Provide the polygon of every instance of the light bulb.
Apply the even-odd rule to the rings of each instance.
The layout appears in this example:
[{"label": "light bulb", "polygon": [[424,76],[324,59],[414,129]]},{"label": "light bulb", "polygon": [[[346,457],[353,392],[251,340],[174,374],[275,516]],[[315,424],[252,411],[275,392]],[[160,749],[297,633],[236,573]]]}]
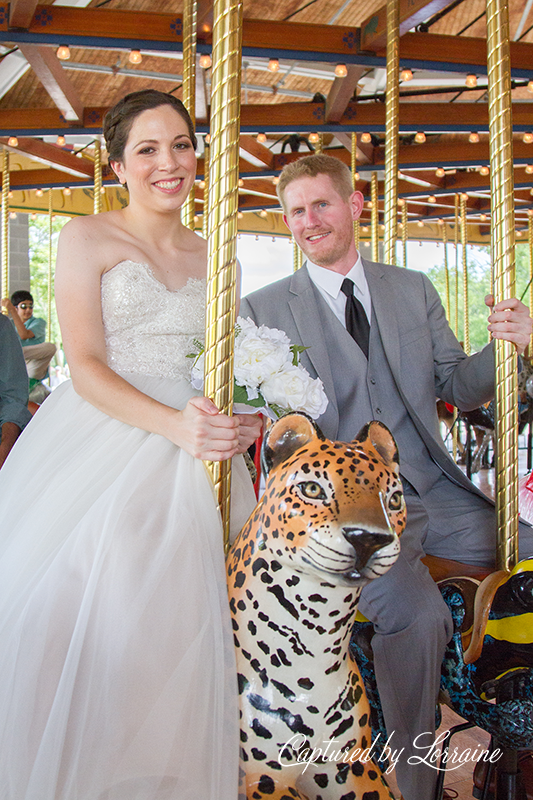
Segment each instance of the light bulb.
[{"label": "light bulb", "polygon": [[418,131],[415,135],[415,141],[418,143],[424,143],[426,140],[426,136],[424,132],[422,131]]},{"label": "light bulb", "polygon": [[484,165],[480,168],[480,174],[484,176],[485,176],[489,175],[490,171],[488,166]]},{"label": "light bulb", "polygon": [[409,68],[405,68],[401,70],[400,75],[400,80],[406,82],[412,80],[413,76],[412,70]]},{"label": "light bulb", "polygon": [[267,137],[265,133],[264,132],[260,132],[257,134],[256,141],[259,143],[264,143],[267,141]]},{"label": "light bulb", "polygon": [[70,187],[65,187],[63,190],[64,195],[66,196],[70,196],[72,193],[72,191]]},{"label": "light bulb", "polygon": [[480,221],[482,222],[486,222],[487,220],[487,215],[485,214],[481,214],[480,217]]},{"label": "light bulb", "polygon": [[361,142],[366,144],[371,143],[372,139],[371,135],[369,132],[365,132],[361,134]]},{"label": "light bulb", "polygon": [[437,177],[441,178],[445,176],[445,172],[444,168],[440,167],[438,167],[435,173]]},{"label": "light bulb", "polygon": [[58,135],[57,137],[56,144],[61,147],[65,146],[66,142],[65,136],[63,135]]},{"label": "light bulb", "polygon": [[199,60],[199,64],[203,69],[207,69],[211,67],[212,61],[211,56],[208,54],[202,54]]},{"label": "light bulb", "polygon": [[468,199],[468,194],[466,193],[461,193],[461,199],[465,200],[466,202]]},{"label": "light bulb", "polygon": [[313,132],[309,134],[308,139],[310,143],[315,144],[319,142],[320,138],[319,134],[317,132]]},{"label": "light bulb", "polygon": [[417,222],[417,226],[421,228],[424,227],[424,222],[422,220],[418,220]]},{"label": "light bulb", "polygon": [[278,71],[280,67],[279,60],[276,58],[270,58],[268,64],[268,70],[272,72],[276,72]]},{"label": "light bulb", "polygon": [[57,48],[56,54],[57,58],[61,60],[66,60],[70,59],[70,50],[68,45],[62,45]]},{"label": "light bulb", "polygon": [[472,131],[469,136],[469,142],[472,143],[478,143],[479,141],[479,135],[476,131]]},{"label": "light bulb", "polygon": [[531,93],[533,93],[533,80],[530,80],[527,85],[527,90]]},{"label": "light bulb", "polygon": [[129,62],[133,64],[140,64],[142,61],[142,55],[140,51],[141,50],[138,50],[134,49],[130,51],[128,58]]},{"label": "light bulb", "polygon": [[466,77],[465,82],[466,86],[470,88],[475,88],[477,85],[477,77],[474,73],[469,73]]},{"label": "light bulb", "polygon": [[244,185],[244,180],[241,178],[239,178],[238,181],[238,185],[241,189]]},{"label": "light bulb", "polygon": [[405,204],[405,200],[403,198],[399,198],[398,201],[398,206],[401,207]]},{"label": "light bulb", "polygon": [[205,180],[201,180],[198,185],[200,189],[205,189],[206,185],[206,184]]},{"label": "light bulb", "polygon": [[238,219],[242,219],[244,216],[243,212],[239,211],[238,211],[237,215]]},{"label": "light bulb", "polygon": [[272,179],[272,181],[273,185],[277,185],[279,182],[279,176],[274,176]]},{"label": "light bulb", "polygon": [[526,165],[525,170],[526,173],[529,174],[533,174],[533,164],[529,164],[531,165]]},{"label": "light bulb", "polygon": [[39,188],[39,189],[36,190],[36,196],[38,197],[42,197],[43,195],[43,190]]},{"label": "light bulb", "polygon": [[436,196],[432,195],[431,194],[428,198],[428,202],[432,204],[436,203]]},{"label": "light bulb", "polygon": [[336,76],[341,78],[346,77],[348,72],[346,64],[340,63],[335,66],[334,73]]},{"label": "light bulb", "polygon": [[266,218],[268,215],[268,211],[267,213],[266,209],[262,209],[259,213],[262,218]]},{"label": "light bulb", "polygon": [[15,136],[10,136],[8,139],[8,146],[15,147],[19,146],[18,145],[18,138]]},{"label": "light bulb", "polygon": [[533,133],[529,132],[525,132],[523,135],[523,142],[529,144],[533,142]]}]

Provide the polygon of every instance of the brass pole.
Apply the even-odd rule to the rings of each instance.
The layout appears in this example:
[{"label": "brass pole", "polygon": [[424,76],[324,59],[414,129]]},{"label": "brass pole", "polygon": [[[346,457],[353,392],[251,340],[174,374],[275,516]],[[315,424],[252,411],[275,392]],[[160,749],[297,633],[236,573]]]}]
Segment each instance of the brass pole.
[{"label": "brass pole", "polygon": [[[191,118],[194,128],[195,124],[196,61],[197,37],[197,0],[184,0],[183,13],[183,79],[182,92],[183,102]],[[194,183],[187,198],[182,207],[181,216],[183,224],[193,230],[195,226],[194,220],[195,210],[195,185]]]},{"label": "brass pole", "polygon": [[384,263],[396,265],[397,225],[398,174],[399,128],[399,7],[398,0],[387,0],[386,52],[387,56],[386,73],[386,126],[385,149],[384,204],[384,221],[385,225],[384,244]]},{"label": "brass pole", "polygon": [[203,196],[204,202],[203,206],[202,233],[203,236],[207,241],[208,237],[208,227],[209,215],[208,211],[209,185],[209,168],[210,146],[206,136],[204,142],[204,178],[205,186],[203,190]]},{"label": "brass pole", "polygon": [[[356,133],[352,132],[351,143],[351,164],[352,184],[354,191],[356,190],[357,178],[357,138]],[[359,219],[355,220],[353,225],[354,229],[354,235],[355,247],[359,252],[360,244],[360,224]]]},{"label": "brass pole", "polygon": [[444,250],[444,263],[445,285],[445,303],[446,315],[449,322],[451,318],[450,297],[450,286],[448,262],[447,241],[447,227],[445,221],[442,221],[442,238]]},{"label": "brass pole", "polygon": [[300,262],[299,264],[301,251],[300,251],[299,247],[294,238],[292,238],[293,250],[293,272],[297,271],[301,265]]},{"label": "brass pole", "polygon": [[371,200],[372,204],[371,213],[371,230],[372,260],[376,263],[379,259],[379,233],[378,194],[378,177],[376,172],[373,172],[371,176]]},{"label": "brass pole", "polygon": [[[1,244],[2,272],[2,297],[9,297],[10,278],[9,273],[9,200],[10,184],[9,161],[9,151],[4,147],[2,159],[2,221]],[[2,309],[4,313],[8,312],[4,309]]]},{"label": "brass pole", "polygon": [[[234,370],[233,366],[236,288],[236,245],[238,202],[240,98],[241,94],[242,0],[215,0],[214,7],[210,161],[208,263],[205,362],[205,393],[223,413],[231,414],[233,402]],[[225,549],[229,547],[229,504],[231,480],[231,460],[221,462],[211,462],[209,467],[213,480],[223,524]]]},{"label": "brass pole", "polygon": [[[508,0],[486,0],[488,99],[491,194],[491,243],[494,268],[494,295],[496,303],[515,295],[514,200],[511,98]],[[518,560],[518,463],[517,358],[514,344],[495,338],[496,400],[495,406],[496,474],[496,504],[498,537],[496,560],[496,568],[511,570]]]},{"label": "brass pole", "polygon": [[315,149],[314,153],[315,155],[319,155],[323,153],[323,135],[322,133],[318,133],[318,140],[315,145]]},{"label": "brass pole", "polygon": [[407,268],[408,259],[407,258],[408,229],[408,209],[407,202],[405,199],[402,206],[402,240],[403,262],[403,267]]},{"label": "brass pole", "polygon": [[[533,310],[533,209],[528,209],[528,232],[529,254],[529,308]],[[532,333],[529,346],[529,356],[533,358],[533,333]]]},{"label": "brass pole", "polygon": [[94,142],[94,214],[99,214],[102,210],[102,170],[101,147],[100,139],[96,139]]},{"label": "brass pole", "polygon": [[459,336],[459,249],[458,245],[459,241],[459,195],[455,194],[454,198],[455,204],[454,240],[455,250],[455,306],[454,329],[454,333],[457,339]]},{"label": "brass pole", "polygon": [[464,311],[463,328],[463,346],[466,354],[470,356],[469,308],[468,283],[467,250],[467,229],[466,206],[466,196],[462,194],[460,200],[461,243],[462,247],[463,288]]},{"label": "brass pole", "polygon": [[52,188],[49,188],[49,195],[48,213],[49,233],[48,272],[47,315],[47,325],[48,339],[52,342],[52,288],[53,284],[52,280],[53,266],[53,206]]}]

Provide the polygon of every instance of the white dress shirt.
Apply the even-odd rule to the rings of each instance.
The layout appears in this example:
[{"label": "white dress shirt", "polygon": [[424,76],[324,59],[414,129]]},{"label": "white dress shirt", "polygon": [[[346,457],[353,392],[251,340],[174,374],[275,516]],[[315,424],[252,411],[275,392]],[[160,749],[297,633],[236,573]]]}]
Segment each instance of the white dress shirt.
[{"label": "white dress shirt", "polygon": [[351,279],[354,283],[354,294],[363,306],[369,322],[371,321],[371,298],[360,255],[359,254],[356,263],[345,276],[327,268],[320,267],[307,259],[307,267],[311,280],[342,325],[345,327],[345,314],[346,296],[341,290],[341,286],[345,278]]}]

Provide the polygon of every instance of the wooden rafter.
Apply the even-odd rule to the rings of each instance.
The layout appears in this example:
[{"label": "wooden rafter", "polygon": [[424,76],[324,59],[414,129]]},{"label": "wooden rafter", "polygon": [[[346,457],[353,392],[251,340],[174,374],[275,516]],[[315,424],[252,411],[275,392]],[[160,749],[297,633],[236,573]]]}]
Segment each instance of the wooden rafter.
[{"label": "wooden rafter", "polygon": [[[419,24],[449,5],[450,0],[399,0],[398,6],[399,24],[401,36]],[[385,47],[386,40],[387,9],[385,4],[377,10],[361,24],[361,48],[365,50],[378,50]]]},{"label": "wooden rafter", "polygon": [[[88,176],[92,177],[94,174],[93,164],[86,158],[79,158],[61,148],[38,139],[28,137],[18,138],[18,143],[16,147],[10,147],[10,149],[24,154],[28,156],[33,160],[71,175],[79,177]],[[7,136],[0,139],[0,144],[7,145],[8,141]]]},{"label": "wooden rafter", "polygon": [[43,47],[33,44],[24,44],[20,43],[19,49],[27,60],[43,86],[54,102],[66,121],[79,121],[83,119],[83,105],[75,89],[68,78],[54,52],[51,48]]},{"label": "wooden rafter", "polygon": [[34,14],[38,5],[38,0],[11,0],[9,10],[9,24],[11,28],[19,28],[24,29],[29,27],[34,16]]},{"label": "wooden rafter", "polygon": [[352,65],[347,65],[348,74],[344,77],[337,77],[333,83],[327,96],[325,112],[325,120],[327,124],[340,122],[356,90],[357,85],[361,77],[365,71],[364,67]]}]

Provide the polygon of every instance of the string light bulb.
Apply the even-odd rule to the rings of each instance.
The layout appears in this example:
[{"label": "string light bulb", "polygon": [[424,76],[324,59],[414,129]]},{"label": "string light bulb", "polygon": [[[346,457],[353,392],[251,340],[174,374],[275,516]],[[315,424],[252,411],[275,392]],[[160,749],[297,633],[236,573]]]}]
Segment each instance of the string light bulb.
[{"label": "string light bulb", "polygon": [[338,63],[335,67],[334,72],[335,76],[341,78],[343,78],[347,76],[348,72],[346,64],[342,63]]},{"label": "string light bulb", "polygon": [[211,137],[209,133],[207,133],[204,138],[204,141],[205,145],[209,145],[211,140]]},{"label": "string light bulb", "polygon": [[8,146],[15,147],[19,146],[18,145],[18,138],[15,136],[10,136],[8,139]]},{"label": "string light bulb", "polygon": [[56,140],[56,144],[61,147],[64,147],[66,143],[66,139],[64,135],[58,135]]},{"label": "string light bulb", "polygon": [[9,214],[10,219],[16,219],[17,217],[17,213],[13,211]]},{"label": "string light bulb", "polygon": [[208,54],[202,54],[199,59],[199,64],[203,69],[207,69],[211,67],[212,61],[211,56]]},{"label": "string light bulb", "polygon": [[480,216],[480,221],[482,222],[486,222],[487,220],[487,215],[483,213]]},{"label": "string light bulb", "polygon": [[242,219],[244,216],[243,212],[242,211],[238,211],[237,216],[238,219]]},{"label": "string light bulb", "polygon": [[424,227],[424,222],[422,220],[418,220],[417,222],[417,226],[421,228]]},{"label": "string light bulb", "polygon": [[405,203],[405,202],[404,198],[399,198],[398,201],[398,206],[402,208]]},{"label": "string light bulb", "polygon": [[140,64],[142,61],[142,55],[140,51],[136,49],[132,49],[129,54],[128,59],[130,63],[135,64]]},{"label": "string light bulb", "polygon": [[43,190],[39,188],[39,189],[36,190],[36,196],[38,197],[42,197],[43,195]]},{"label": "string light bulb", "polygon": [[64,195],[66,196],[70,196],[72,193],[72,191],[70,187],[65,187],[63,190]]},{"label": "string light bulb", "polygon": [[488,176],[490,172],[489,168],[487,165],[483,165],[480,169],[480,174],[484,176]]},{"label": "string light bulb", "polygon": [[422,131],[418,131],[415,135],[415,141],[420,144],[425,142],[426,140],[426,136],[424,132]]},{"label": "string light bulb", "polygon": [[533,174],[533,164],[528,164],[530,165],[526,165],[525,170],[526,173],[529,174]]},{"label": "string light bulb", "polygon": [[319,134],[316,132],[311,132],[308,137],[309,142],[313,144],[315,144],[319,142],[320,138]]},{"label": "string light bulb", "polygon": [[371,135],[369,132],[365,132],[361,134],[361,142],[367,144],[371,143],[372,139]]},{"label": "string light bulb", "polygon": [[240,188],[244,187],[244,180],[241,178],[239,178],[238,181],[238,185]]},{"label": "string light bulb", "polygon": [[466,193],[461,193],[460,198],[466,201],[468,200],[468,194]]},{"label": "string light bulb", "polygon": [[428,202],[432,204],[436,203],[436,196],[432,195],[431,194],[428,198]]},{"label": "string light bulb", "polygon": [[267,141],[267,137],[265,133],[264,132],[260,132],[257,134],[256,141],[259,143],[264,143]]},{"label": "string light bulb", "polygon": [[409,68],[405,68],[401,70],[400,75],[400,80],[404,82],[406,82],[412,80],[413,76],[413,71]]},{"label": "string light bulb", "polygon": [[261,209],[261,211],[259,213],[262,218],[266,218],[268,215],[268,211],[267,213],[266,209]]},{"label": "string light bulb", "polygon": [[523,142],[527,144],[529,144],[533,142],[533,133],[529,132],[525,132],[523,135]]},{"label": "string light bulb", "polygon": [[470,73],[466,75],[465,83],[468,88],[475,88],[477,85],[477,77],[474,73]]},{"label": "string light bulb", "polygon": [[527,90],[531,93],[533,93],[533,80],[530,80],[527,85]]},{"label": "string light bulb", "polygon": [[274,73],[278,71],[280,67],[279,60],[276,58],[270,58],[268,64],[268,70]]},{"label": "string light bulb", "polygon": [[441,178],[445,176],[445,172],[444,168],[440,167],[438,167],[435,173],[437,177]]},{"label": "string light bulb", "polygon": [[480,139],[479,135],[477,131],[472,131],[469,135],[469,142],[472,143],[478,143]]},{"label": "string light bulb", "polygon": [[56,51],[56,55],[59,60],[69,60],[70,58],[70,50],[68,45],[60,45]]},{"label": "string light bulb", "polygon": [[201,180],[198,185],[200,189],[205,189],[206,185],[206,181],[205,180]]},{"label": "string light bulb", "polygon": [[274,176],[272,179],[272,181],[273,185],[277,185],[279,182],[279,176]]}]

